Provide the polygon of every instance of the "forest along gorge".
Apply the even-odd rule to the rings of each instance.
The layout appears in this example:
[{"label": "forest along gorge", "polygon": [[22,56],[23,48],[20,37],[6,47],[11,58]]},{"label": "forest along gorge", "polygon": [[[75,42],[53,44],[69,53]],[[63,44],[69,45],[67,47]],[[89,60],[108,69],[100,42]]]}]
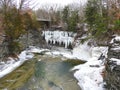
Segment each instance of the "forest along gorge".
[{"label": "forest along gorge", "polygon": [[[85,63],[79,60],[76,60],[68,59],[64,57],[61,55],[57,56],[53,55],[46,55],[43,53],[33,53],[36,55],[30,60],[26,61],[26,62],[11,73],[7,75],[0,79],[0,90],[81,90],[79,86],[77,84],[77,80],[73,77],[73,73],[75,72],[71,71],[71,70],[74,66]],[[60,44],[60,43],[64,45],[65,47],[66,48],[71,44],[72,44],[73,40],[72,36],[74,36],[74,34],[69,34],[61,32],[60,36],[61,35],[64,35],[59,37],[58,36],[54,38],[55,37],[50,38],[50,36],[44,36],[45,40],[47,40],[47,42],[50,42],[50,39],[53,44],[57,43],[56,42]],[[51,32],[47,31],[47,34],[43,33],[43,35],[55,35]],[[68,39],[68,40],[64,37],[63,36],[68,37],[68,35],[72,37]],[[61,38],[61,42],[58,38]],[[68,49],[63,49],[67,51]],[[59,40],[58,42],[55,40]]]}]

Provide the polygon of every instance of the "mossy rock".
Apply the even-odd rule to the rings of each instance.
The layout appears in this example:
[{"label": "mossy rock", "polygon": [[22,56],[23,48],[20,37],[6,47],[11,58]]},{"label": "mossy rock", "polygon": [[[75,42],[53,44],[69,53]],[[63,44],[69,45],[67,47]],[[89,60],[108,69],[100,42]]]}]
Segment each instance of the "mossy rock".
[{"label": "mossy rock", "polygon": [[43,51],[39,53],[33,53],[37,56],[38,55],[45,55],[46,52],[49,52],[47,51]]},{"label": "mossy rock", "polygon": [[84,64],[86,62],[84,61],[73,59],[69,59],[62,62],[66,63],[70,63],[73,67],[74,66],[81,64]]},{"label": "mossy rock", "polygon": [[6,89],[11,90],[15,90],[21,86],[26,82],[27,82],[29,78],[33,75],[34,71],[35,60],[31,60],[27,61],[22,65],[15,70],[11,73],[7,75],[0,79],[0,90]]}]

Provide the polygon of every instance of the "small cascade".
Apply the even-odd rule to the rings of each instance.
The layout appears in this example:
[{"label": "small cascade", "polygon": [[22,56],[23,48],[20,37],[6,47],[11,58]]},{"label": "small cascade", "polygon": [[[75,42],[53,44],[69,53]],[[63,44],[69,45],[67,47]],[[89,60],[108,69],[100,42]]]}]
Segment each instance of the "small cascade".
[{"label": "small cascade", "polygon": [[68,48],[71,44],[72,46],[72,44],[74,41],[74,39],[77,34],[72,32],[62,31],[56,30],[58,31],[44,31],[43,30],[42,35],[45,39],[45,40],[48,44],[59,45],[64,45],[65,48]]}]

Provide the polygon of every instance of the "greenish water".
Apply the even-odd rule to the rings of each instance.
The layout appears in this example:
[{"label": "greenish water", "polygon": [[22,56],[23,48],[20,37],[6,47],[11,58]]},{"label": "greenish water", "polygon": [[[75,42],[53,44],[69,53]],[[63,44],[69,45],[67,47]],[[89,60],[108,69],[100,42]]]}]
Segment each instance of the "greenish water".
[{"label": "greenish water", "polygon": [[44,56],[38,55],[36,60],[33,60],[25,62],[22,66],[17,69],[10,74],[1,79],[2,82],[0,82],[0,90],[5,90],[3,89],[12,90],[80,90],[80,88],[77,84],[77,80],[73,77],[73,72],[70,71],[70,70],[73,66],[84,62],[76,61],[75,62],[72,60],[67,61],[63,61],[62,62],[61,57],[54,57],[43,55]]}]

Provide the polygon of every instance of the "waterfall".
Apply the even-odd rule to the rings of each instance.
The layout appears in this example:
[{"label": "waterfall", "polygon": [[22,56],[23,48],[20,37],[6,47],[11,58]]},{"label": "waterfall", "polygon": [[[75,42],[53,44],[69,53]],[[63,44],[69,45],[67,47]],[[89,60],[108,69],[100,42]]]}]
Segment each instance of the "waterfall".
[{"label": "waterfall", "polygon": [[74,41],[74,39],[77,34],[72,32],[62,31],[56,30],[58,31],[42,31],[42,36],[45,37],[45,41],[49,44],[54,44],[55,45],[57,43],[59,45],[65,44],[65,48],[68,48],[71,44],[72,46],[72,44]]}]

